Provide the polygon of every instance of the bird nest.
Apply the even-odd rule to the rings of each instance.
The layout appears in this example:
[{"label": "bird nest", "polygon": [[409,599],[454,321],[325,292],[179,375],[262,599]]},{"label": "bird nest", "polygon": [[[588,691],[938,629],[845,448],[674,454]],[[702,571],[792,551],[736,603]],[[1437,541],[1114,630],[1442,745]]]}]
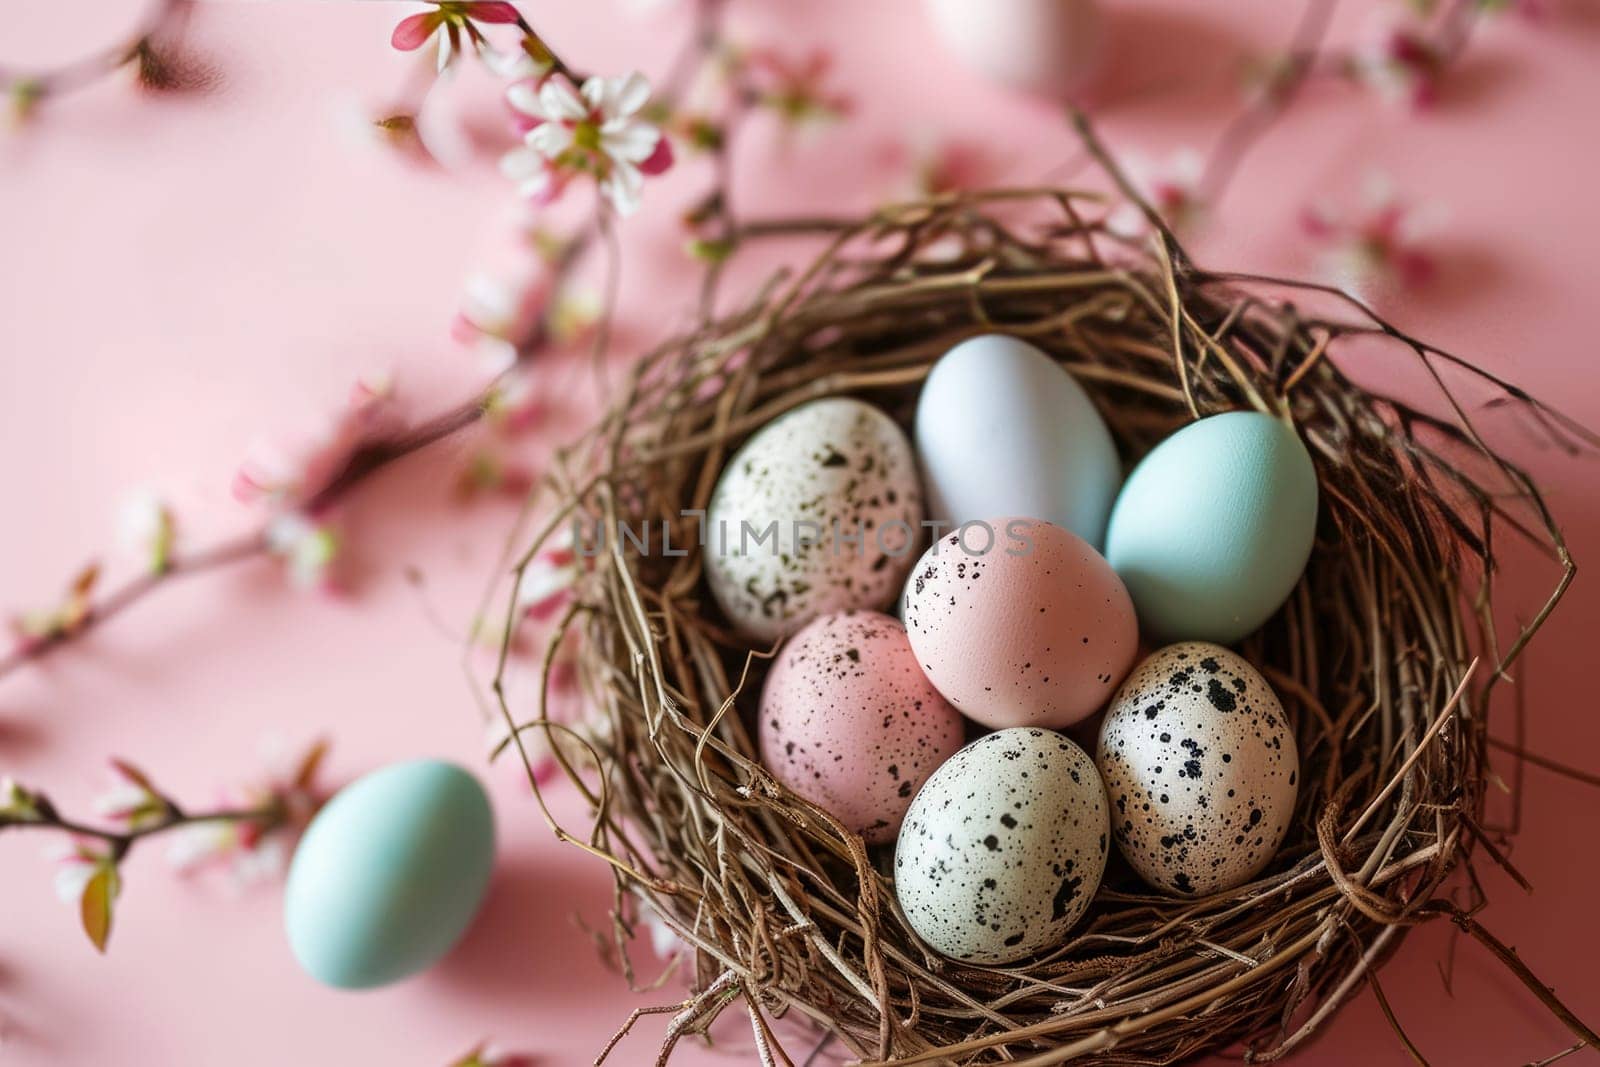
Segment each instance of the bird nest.
[{"label": "bird nest", "polygon": [[[560,837],[610,864],[615,875],[614,946],[622,959],[641,918],[662,922],[680,938],[691,995],[671,1008],[661,1059],[731,1006],[748,1013],[760,1062],[782,1065],[823,1039],[864,1063],[1167,1063],[1230,1047],[1259,1062],[1293,1051],[1365,982],[1383,997],[1375,972],[1411,926],[1449,920],[1494,952],[1580,1034],[1588,1033],[1476,919],[1476,878],[1452,896],[1451,877],[1483,855],[1505,862],[1484,824],[1490,696],[1569,582],[1573,567],[1535,487],[1473,425],[1496,408],[1558,437],[1578,431],[1509,385],[1401,332],[1334,290],[1198,269],[1151,213],[1152,236],[1135,242],[1108,231],[1101,196],[1039,189],[968,194],[889,208],[838,229],[810,267],[772,282],[749,307],[657,349],[635,366],[591,434],[559,455],[551,479],[557,506],[516,573],[564,526],[668,530],[645,550],[615,535],[586,564],[554,644],[573,640],[593,717],[574,731],[519,703],[517,743],[542,730],[593,813],[586,830],[554,826]],[[1090,911],[1057,950],[1012,966],[973,966],[937,956],[919,941],[896,905],[889,856],[774,780],[756,756],[753,712],[772,650],[741,639],[719,614],[705,583],[696,529],[724,462],[750,434],[799,404],[836,394],[864,398],[909,427],[922,378],[951,345],[986,331],[1022,336],[1062,364],[1092,396],[1129,464],[1186,423],[1216,412],[1253,408],[1293,422],[1313,458],[1322,496],[1315,547],[1304,576],[1281,611],[1237,648],[1276,689],[1297,734],[1302,783],[1290,830],[1272,865],[1245,886],[1196,900],[1157,895],[1114,859]],[[1494,546],[1512,534],[1545,549],[1560,576],[1547,604],[1516,629],[1495,618]],[[1347,361],[1411,396],[1406,400],[1363,386]],[[807,1040],[780,1019],[821,1028]]]}]

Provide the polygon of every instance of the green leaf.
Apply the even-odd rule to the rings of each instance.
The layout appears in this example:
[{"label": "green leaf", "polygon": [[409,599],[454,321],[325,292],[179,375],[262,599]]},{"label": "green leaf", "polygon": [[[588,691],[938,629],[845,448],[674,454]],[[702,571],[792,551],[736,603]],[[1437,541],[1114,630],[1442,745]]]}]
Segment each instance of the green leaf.
[{"label": "green leaf", "polygon": [[119,888],[117,869],[113,864],[107,863],[99,867],[86,885],[80,903],[80,914],[84,931],[99,952],[105,952],[111,929],[113,904]]},{"label": "green leaf", "polygon": [[693,258],[711,264],[723,262],[732,255],[735,247],[732,241],[724,239],[709,239],[693,238],[687,242],[686,251]]}]

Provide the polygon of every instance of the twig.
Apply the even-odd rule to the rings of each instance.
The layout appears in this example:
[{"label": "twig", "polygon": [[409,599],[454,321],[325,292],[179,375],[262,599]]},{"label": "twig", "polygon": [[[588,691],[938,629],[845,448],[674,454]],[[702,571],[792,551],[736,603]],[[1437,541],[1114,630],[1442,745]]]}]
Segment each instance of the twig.
[{"label": "twig", "polygon": [[1294,33],[1291,47],[1285,58],[1286,68],[1277,74],[1262,98],[1234,118],[1224,130],[1208,159],[1198,187],[1204,200],[1214,206],[1238,170],[1249,151],[1292,105],[1315,67],[1321,43],[1337,6],[1337,0],[1308,0]]},{"label": "twig", "polygon": [[92,606],[85,615],[71,627],[56,629],[35,640],[22,642],[0,660],[0,679],[3,679],[29,662],[41,658],[56,648],[83,636],[91,630],[113,618],[159,587],[174,579],[209,572],[261,555],[267,548],[264,532],[258,531],[194,553],[174,555],[161,570],[147,573],[129,581]]},{"label": "twig", "polygon": [[0,92],[26,92],[33,100],[56,96],[84,87],[142,57],[162,34],[174,34],[185,23],[191,12],[191,0],[153,0],[146,14],[128,37],[95,53],[51,69],[30,72],[0,66]]},{"label": "twig", "polygon": [[189,814],[170,806],[166,814],[159,819],[120,830],[107,829],[60,816],[51,808],[40,813],[37,819],[0,819],[0,832],[11,830],[52,830],[100,840],[108,845],[113,859],[120,861],[137,841],[182,827],[196,824],[222,822],[259,824],[263,832],[273,830],[287,819],[287,813],[281,805],[275,801],[260,808],[228,809]]},{"label": "twig", "polygon": [[1600,1048],[1600,1037],[1557,997],[1555,993],[1536,976],[1511,947],[1507,946],[1463,910],[1443,899],[1435,899],[1426,906],[1429,911],[1445,915],[1458,927],[1484,946],[1505,966],[1577,1037],[1590,1046]]},{"label": "twig", "polygon": [[1509,753],[1528,763],[1591,786],[1600,786],[1600,775],[1573,767],[1491,736],[1486,740],[1489,746]]}]

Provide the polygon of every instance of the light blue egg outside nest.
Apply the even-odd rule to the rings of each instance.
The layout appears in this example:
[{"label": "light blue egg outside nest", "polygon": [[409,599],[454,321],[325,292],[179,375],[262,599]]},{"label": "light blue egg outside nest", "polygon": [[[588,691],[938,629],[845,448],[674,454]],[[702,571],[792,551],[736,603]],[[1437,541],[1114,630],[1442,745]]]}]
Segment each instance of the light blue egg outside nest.
[{"label": "light blue egg outside nest", "polygon": [[1196,420],[1160,443],[1132,472],[1118,497],[1108,527],[1106,556],[1132,595],[1143,632],[1160,640],[1207,640],[1229,645],[1255,630],[1285,602],[1305,568],[1314,540],[1318,505],[1316,474],[1308,453],[1293,429],[1278,419],[1258,412],[1231,412]]},{"label": "light blue egg outside nest", "polygon": [[319,812],[305,832],[291,864],[285,892],[285,926],[293,955],[307,972],[330,987],[361,989],[388,984],[427,968],[451,949],[468,927],[483,899],[494,861],[494,823],[488,799],[478,781],[462,768],[433,759],[392,765],[366,775],[342,790]]}]

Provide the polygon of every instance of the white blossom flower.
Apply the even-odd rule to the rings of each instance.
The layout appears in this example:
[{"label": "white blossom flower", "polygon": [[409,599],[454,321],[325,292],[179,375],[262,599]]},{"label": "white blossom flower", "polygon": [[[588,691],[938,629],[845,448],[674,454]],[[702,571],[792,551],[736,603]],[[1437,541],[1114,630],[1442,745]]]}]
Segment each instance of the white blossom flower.
[{"label": "white blossom flower", "polygon": [[45,855],[59,864],[54,880],[54,888],[57,896],[62,902],[75,905],[80,901],[89,882],[102,869],[111,865],[108,855],[77,840],[68,840],[57,843],[48,849]]},{"label": "white blossom flower", "polygon": [[1357,206],[1347,210],[1324,202],[1307,207],[1300,220],[1305,233],[1321,246],[1317,259],[1318,272],[1326,281],[1363,300],[1378,300],[1400,291],[1425,285],[1436,275],[1439,263],[1427,244],[1445,224],[1447,214],[1440,205],[1415,203],[1403,196],[1387,176],[1377,172],[1366,177]]},{"label": "white blossom flower", "polygon": [[523,573],[517,592],[517,603],[520,610],[528,616],[537,619],[547,619],[569,600],[579,573],[579,563],[574,548],[573,534],[570,526],[563,526],[554,532]]},{"label": "white blossom flower", "polygon": [[413,51],[422,47],[431,39],[437,38],[437,70],[442,73],[463,48],[463,39],[480,53],[487,49],[487,42],[476,23],[513,24],[520,20],[514,5],[502,0],[435,0],[431,10],[406,17],[395,28],[390,42],[400,51]]},{"label": "white blossom flower", "polygon": [[[1130,179],[1151,207],[1175,230],[1191,229],[1204,213],[1205,206],[1200,187],[1205,168],[1203,157],[1192,148],[1184,148],[1175,152],[1164,161],[1153,161],[1134,155],[1127,156],[1125,166]],[[1107,228],[1118,235],[1131,238],[1141,236],[1147,228],[1149,222],[1136,204],[1123,203],[1111,212],[1106,221]]]},{"label": "white blossom flower", "polygon": [[545,197],[575,173],[593,175],[601,192],[621,215],[631,214],[638,206],[644,175],[658,173],[671,164],[670,148],[659,128],[638,115],[650,98],[651,86],[643,75],[636,72],[620,77],[591,77],[578,92],[561,76],[548,77],[541,83],[525,81],[510,86],[506,95],[512,107],[536,122],[524,135],[524,145],[503,157],[502,170],[529,197]]},{"label": "white blossom flower", "polygon": [[265,531],[269,549],[284,560],[292,583],[303,588],[325,587],[330,583],[332,565],[338,554],[339,540],[337,533],[330,525],[317,522],[298,512],[288,512],[272,517]]}]

